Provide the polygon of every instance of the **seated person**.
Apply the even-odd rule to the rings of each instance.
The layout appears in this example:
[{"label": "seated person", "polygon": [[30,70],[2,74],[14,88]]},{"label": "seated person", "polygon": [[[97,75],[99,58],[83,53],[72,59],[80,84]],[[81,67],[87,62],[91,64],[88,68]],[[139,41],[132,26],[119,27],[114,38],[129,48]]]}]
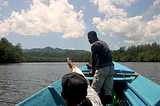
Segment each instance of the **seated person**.
[{"label": "seated person", "polygon": [[66,103],[66,106],[102,106],[101,103],[101,101],[98,95],[94,90],[89,84],[89,82],[85,77],[81,70],[73,64],[71,60],[70,61],[68,57],[67,60],[69,66],[72,70],[72,72],[67,74],[62,77],[62,89],[61,93],[62,97]]}]

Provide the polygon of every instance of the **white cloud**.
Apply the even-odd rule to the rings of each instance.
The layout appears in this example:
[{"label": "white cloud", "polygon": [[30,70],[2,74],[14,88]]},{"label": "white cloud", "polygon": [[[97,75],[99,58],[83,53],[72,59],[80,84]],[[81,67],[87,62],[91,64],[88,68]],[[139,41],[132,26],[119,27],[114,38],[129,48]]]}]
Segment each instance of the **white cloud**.
[{"label": "white cloud", "polygon": [[3,37],[4,37],[9,34],[9,30],[10,26],[8,19],[5,19],[3,23],[0,21],[0,30],[1,28],[0,32],[0,36]]},{"label": "white cloud", "polygon": [[138,1],[139,0],[111,0],[111,2],[113,2],[117,4],[118,5],[124,5],[126,7],[130,7],[131,3],[134,3]]},{"label": "white cloud", "polygon": [[[101,19],[100,17],[94,17],[93,20],[93,24],[97,24],[96,28],[97,28],[102,35],[108,34],[109,33],[111,37],[116,37],[123,38],[125,43],[149,43],[155,41],[156,36],[160,36],[160,25],[159,27],[160,21],[160,14],[158,15],[153,16],[153,19],[149,21],[146,21],[142,20],[143,18],[148,16],[154,13],[156,8],[160,5],[159,4],[160,0],[156,0],[150,7],[148,11],[142,15],[138,16],[131,17],[129,18],[127,17],[127,13],[125,12],[125,7],[129,7],[131,6],[131,4],[136,2],[139,0],[111,0],[113,1],[108,0],[90,0],[90,2],[94,3],[94,4],[99,6],[99,12],[105,14],[105,19]],[[124,7],[124,8],[117,8],[116,5],[123,5]],[[102,2],[104,1],[104,3]]]},{"label": "white cloud", "polygon": [[120,49],[121,48],[116,45],[114,45],[115,50],[116,49]]},{"label": "white cloud", "polygon": [[7,6],[8,8],[9,3],[8,5],[8,1],[3,1],[2,4],[2,6]]},{"label": "white cloud", "polygon": [[114,17],[112,16],[116,17],[114,16],[119,17],[117,16],[123,17],[121,16],[126,17],[127,16],[127,12],[126,14],[125,9],[119,8],[115,8],[117,7],[113,4],[120,5],[124,5],[126,7],[130,7],[131,3],[134,3],[138,1],[139,0],[88,0],[93,3],[95,4],[93,5],[98,5],[99,9],[98,11],[101,13],[107,14],[106,15],[106,17]]},{"label": "white cloud", "polygon": [[0,0],[0,10],[2,10],[2,6],[7,6],[8,8],[9,3],[8,5],[8,1]]},{"label": "white cloud", "polygon": [[83,5],[82,4],[81,9],[85,10],[87,8]]},{"label": "white cloud", "polygon": [[159,7],[160,0],[157,0],[152,3],[154,4],[150,6],[149,10],[145,13],[142,14],[143,18],[147,18],[151,15],[154,14],[155,10]]},{"label": "white cloud", "polygon": [[71,50],[75,50],[74,46],[73,48],[72,46]]},{"label": "white cloud", "polygon": [[[10,17],[10,20],[8,20],[8,23],[10,23],[10,31],[14,32],[19,34],[26,35],[43,36],[50,31],[52,32],[56,32],[63,33],[62,38],[66,39],[69,38],[74,38],[79,37],[84,35],[84,31],[86,28],[83,18],[83,12],[81,9],[79,12],[75,12],[74,10],[74,6],[69,4],[67,0],[60,0],[56,1],[54,0],[50,0],[50,5],[48,6],[42,3],[43,2],[47,2],[44,0],[33,0],[33,4],[31,5],[30,3],[30,9],[26,11],[24,10],[21,11],[21,13],[13,11]],[[5,36],[7,35],[2,35]]]}]

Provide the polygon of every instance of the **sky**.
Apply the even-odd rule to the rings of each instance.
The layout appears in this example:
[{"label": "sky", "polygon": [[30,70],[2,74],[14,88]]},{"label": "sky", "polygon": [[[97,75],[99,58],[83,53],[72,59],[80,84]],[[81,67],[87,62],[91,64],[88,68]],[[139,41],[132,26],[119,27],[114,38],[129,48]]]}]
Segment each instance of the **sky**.
[{"label": "sky", "polygon": [[111,50],[117,50],[121,47],[125,46],[126,48],[132,45],[151,44],[154,42],[160,43],[160,0],[0,0],[0,39],[4,37],[10,42],[14,45],[21,43],[23,49],[39,48],[43,48],[49,46],[53,48],[69,49],[76,50],[85,50],[90,51],[90,45],[88,41],[87,34],[90,31],[96,31],[99,39],[105,41],[108,45]]}]

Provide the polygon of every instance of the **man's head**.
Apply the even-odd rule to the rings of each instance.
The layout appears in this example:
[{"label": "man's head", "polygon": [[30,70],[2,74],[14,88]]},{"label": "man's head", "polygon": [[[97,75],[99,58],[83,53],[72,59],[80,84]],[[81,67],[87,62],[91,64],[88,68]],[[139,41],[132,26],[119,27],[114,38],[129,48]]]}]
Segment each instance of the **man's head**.
[{"label": "man's head", "polygon": [[96,41],[98,40],[97,35],[95,31],[92,31],[88,32],[87,36],[88,34],[88,39],[90,43],[91,44]]},{"label": "man's head", "polygon": [[63,99],[67,99],[67,101],[68,101],[70,105],[74,105],[81,102],[86,98],[87,94],[88,83],[87,82],[83,75],[79,74],[75,72],[74,72],[67,74],[62,77],[62,94],[61,92]]}]

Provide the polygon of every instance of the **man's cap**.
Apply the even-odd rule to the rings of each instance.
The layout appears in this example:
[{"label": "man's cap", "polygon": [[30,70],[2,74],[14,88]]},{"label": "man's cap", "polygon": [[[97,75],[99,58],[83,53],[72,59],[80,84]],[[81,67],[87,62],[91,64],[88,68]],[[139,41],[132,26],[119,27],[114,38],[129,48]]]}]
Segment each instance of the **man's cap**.
[{"label": "man's cap", "polygon": [[87,95],[87,91],[88,85],[87,81],[84,76],[75,72],[73,72],[68,74],[67,74],[63,76],[62,81],[62,87],[63,93],[66,99],[70,102],[75,102],[73,103],[72,104],[76,103],[81,102],[85,99]]}]

